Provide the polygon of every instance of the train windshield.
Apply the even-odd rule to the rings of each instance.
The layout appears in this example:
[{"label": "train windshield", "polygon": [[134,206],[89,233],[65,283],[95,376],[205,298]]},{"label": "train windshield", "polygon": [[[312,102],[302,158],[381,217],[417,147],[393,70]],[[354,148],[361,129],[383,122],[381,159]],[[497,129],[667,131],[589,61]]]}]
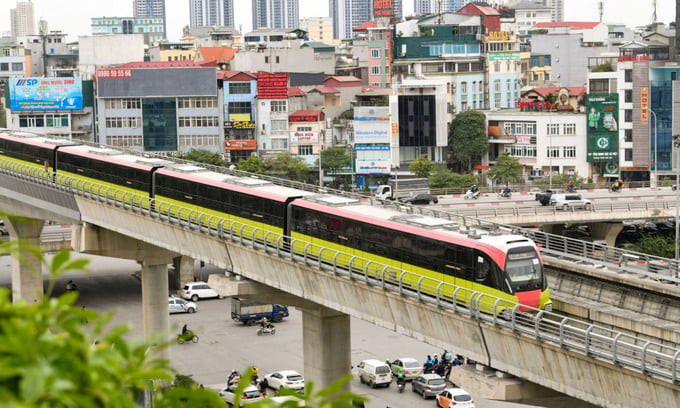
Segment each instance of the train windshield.
[{"label": "train windshield", "polygon": [[524,287],[529,284],[539,283],[542,282],[542,276],[543,272],[541,263],[534,248],[529,247],[512,251],[508,253],[506,263],[506,271],[511,283],[517,290],[519,286]]}]

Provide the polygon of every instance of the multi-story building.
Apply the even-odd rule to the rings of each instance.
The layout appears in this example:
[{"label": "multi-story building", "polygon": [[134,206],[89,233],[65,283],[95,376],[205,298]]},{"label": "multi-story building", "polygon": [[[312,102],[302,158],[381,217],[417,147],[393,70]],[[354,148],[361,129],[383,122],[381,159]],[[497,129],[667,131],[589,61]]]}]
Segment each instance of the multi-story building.
[{"label": "multi-story building", "polygon": [[325,113],[321,110],[299,110],[290,114],[288,119],[289,123],[290,141],[290,154],[302,157],[308,165],[314,167],[318,166],[320,154],[326,144],[326,128]]},{"label": "multi-story building", "polygon": [[333,42],[333,27],[331,17],[310,17],[308,18],[300,19],[299,28],[302,30],[307,32],[307,39],[311,41]]},{"label": "multi-story building", "polygon": [[252,28],[255,30],[259,28],[285,28],[296,29],[299,25],[299,0],[252,0]]},{"label": "multi-story building", "polygon": [[521,64],[518,38],[516,34],[500,31],[491,31],[483,36],[486,62],[485,82],[488,86],[488,91],[485,91],[485,101],[484,106],[492,109],[503,108],[514,108],[519,99],[521,84]]},{"label": "multi-story building", "polygon": [[17,1],[15,8],[11,9],[10,10],[11,33],[14,38],[22,36],[27,36],[36,34],[35,28],[34,7],[33,3],[30,1]]},{"label": "multi-story building", "polygon": [[165,4],[165,0],[133,0],[133,13],[134,17],[157,17],[162,18],[163,22],[163,38],[167,38],[166,9]]},{"label": "multi-story building", "polygon": [[381,88],[390,88],[392,81],[391,69],[392,63],[392,29],[385,27],[367,28],[368,38],[368,84]]},{"label": "multi-story building", "polygon": [[246,159],[257,150],[258,133],[256,116],[257,94],[257,75],[251,72],[229,71],[218,71],[218,81],[222,80],[223,98],[223,105],[224,149],[230,162],[236,163],[241,159]]},{"label": "multi-story building", "polygon": [[217,26],[221,26],[234,27],[234,7],[233,0],[189,0],[190,12],[190,27]]},{"label": "multi-story building", "polygon": [[564,0],[540,0],[543,5],[549,7],[551,11],[551,18],[553,22],[560,22],[564,21]]},{"label": "multi-story building", "polygon": [[103,144],[127,147],[143,151],[186,152],[192,149],[202,149],[220,153],[224,152],[220,106],[217,85],[216,68],[198,67],[186,61],[186,67],[173,67],[174,62],[135,62],[112,68],[97,70],[97,103],[98,136],[95,141]]},{"label": "multi-story building", "polygon": [[257,80],[257,102],[256,106],[257,130],[257,149],[258,153],[261,157],[280,153],[288,152],[289,148],[289,134],[288,117],[289,113],[288,104],[288,74],[273,74],[265,72],[259,72]]},{"label": "multi-story building", "polygon": [[191,42],[197,47],[235,47],[239,48],[242,46],[241,33],[233,27],[215,26],[208,27],[194,27],[184,31],[183,35],[180,41],[184,43]]},{"label": "multi-story building", "polygon": [[372,0],[329,0],[329,13],[333,23],[333,36],[337,39],[342,39],[351,38],[353,28],[373,19],[373,15]]},{"label": "multi-story building", "polygon": [[539,23],[547,23],[552,21],[552,9],[536,1],[528,0],[522,0],[511,4],[510,8],[514,10],[515,20],[513,26],[509,29],[523,37],[528,35],[530,29],[535,25]]},{"label": "multi-story building", "polygon": [[164,39],[164,20],[160,17],[95,17],[91,19],[91,30],[93,35],[112,34],[136,34],[140,33],[144,34],[144,43],[150,46],[154,43]]},{"label": "multi-story building", "polygon": [[10,44],[0,44],[0,84],[4,84],[8,80],[14,78],[19,78],[31,76],[31,55],[26,53],[24,46],[12,43]]},{"label": "multi-story building", "polygon": [[440,3],[436,0],[414,0],[414,14],[417,16],[432,14],[439,12],[438,7]]},{"label": "multi-story building", "polygon": [[131,61],[144,61],[145,49],[144,38],[142,34],[133,34],[129,35],[117,34],[110,35],[84,36],[79,36],[78,47],[79,52],[78,71],[83,79],[92,79],[97,69],[121,65]]},{"label": "multi-story building", "polygon": [[149,61],[194,61],[196,54],[196,49],[192,43],[174,43],[162,42],[148,49]]},{"label": "multi-story building", "polygon": [[52,31],[39,35],[34,35],[17,38],[17,43],[22,44],[30,53],[30,76],[75,76],[77,72],[76,66],[78,59],[78,51],[74,44],[68,44],[66,41],[66,34],[59,31]]}]

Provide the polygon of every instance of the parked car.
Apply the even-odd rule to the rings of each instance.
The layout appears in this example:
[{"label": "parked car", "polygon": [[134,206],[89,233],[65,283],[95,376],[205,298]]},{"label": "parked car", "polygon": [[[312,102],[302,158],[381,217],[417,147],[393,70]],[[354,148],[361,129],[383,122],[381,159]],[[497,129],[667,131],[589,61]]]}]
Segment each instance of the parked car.
[{"label": "parked car", "polygon": [[367,384],[373,388],[379,385],[389,386],[392,380],[391,368],[385,362],[374,359],[368,359],[360,362],[357,366],[359,379],[362,384]]},{"label": "parked car", "polygon": [[446,383],[445,379],[437,374],[429,373],[431,374],[422,374],[417,376],[412,383],[412,391],[418,393],[425,399],[431,397],[436,397],[440,393],[446,389]]},{"label": "parked car", "polygon": [[546,206],[550,204],[550,199],[553,194],[558,192],[558,190],[553,190],[549,189],[543,192],[536,193],[535,198],[535,200],[540,202],[541,205]]},{"label": "parked car", "polygon": [[[243,393],[239,402],[240,405],[245,405],[253,403],[262,400],[265,396],[259,389],[259,388],[253,385],[249,385],[244,389]],[[234,392],[235,387],[228,387],[221,390],[219,394],[229,406],[233,406],[235,397]]]},{"label": "parked car", "polygon": [[194,301],[195,302],[200,299],[209,298],[222,298],[219,294],[206,283],[198,281],[186,284],[180,292],[180,296],[185,299]]},{"label": "parked car", "polygon": [[414,204],[437,204],[438,200],[437,197],[431,194],[421,193],[405,199],[401,200],[403,203]]},{"label": "parked car", "polygon": [[436,396],[435,405],[441,408],[475,408],[474,402],[471,396],[468,392],[461,388],[450,388],[443,391]]},{"label": "parked car", "polygon": [[417,376],[423,373],[423,368],[422,364],[413,358],[401,358],[391,362],[391,371],[395,377],[398,372],[403,371],[406,380],[412,380]]},{"label": "parked car", "polygon": [[570,208],[583,208],[587,210],[590,210],[592,206],[592,202],[590,200],[582,198],[581,194],[575,193],[560,193],[558,194],[553,194],[550,199],[550,205],[556,207],[560,209],[566,210]]},{"label": "parked car", "polygon": [[169,305],[169,311],[172,315],[172,313],[193,313],[197,311],[197,305],[193,302],[189,302],[183,299],[175,297],[169,297],[168,301]]},{"label": "parked car", "polygon": [[304,377],[294,370],[282,370],[265,375],[264,380],[267,387],[277,390],[284,388],[288,388],[300,391],[304,391],[305,384]]}]

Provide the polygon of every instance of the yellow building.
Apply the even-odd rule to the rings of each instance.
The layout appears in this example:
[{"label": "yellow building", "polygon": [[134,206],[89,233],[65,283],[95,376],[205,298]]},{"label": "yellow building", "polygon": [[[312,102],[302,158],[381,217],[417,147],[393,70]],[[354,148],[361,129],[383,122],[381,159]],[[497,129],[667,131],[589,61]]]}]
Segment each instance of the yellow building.
[{"label": "yellow building", "polygon": [[333,27],[331,17],[310,17],[308,18],[300,19],[299,28],[307,32],[307,34],[309,41],[317,41],[331,43],[333,42]]},{"label": "yellow building", "polygon": [[149,55],[150,61],[193,61],[196,55],[196,51],[192,43],[156,43],[153,47],[149,48]]}]

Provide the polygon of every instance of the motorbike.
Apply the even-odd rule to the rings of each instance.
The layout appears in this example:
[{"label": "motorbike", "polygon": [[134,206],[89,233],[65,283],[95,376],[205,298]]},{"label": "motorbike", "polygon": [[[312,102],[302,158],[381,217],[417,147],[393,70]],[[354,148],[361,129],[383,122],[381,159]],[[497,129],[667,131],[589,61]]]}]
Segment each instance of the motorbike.
[{"label": "motorbike", "polygon": [[403,392],[405,388],[405,381],[398,381],[397,384],[397,388],[399,393],[403,393]]},{"label": "motorbike", "polygon": [[199,339],[200,338],[190,330],[182,334],[183,333],[181,333],[177,335],[177,343],[182,344],[190,342],[197,343]]},{"label": "motorbike", "polygon": [[260,327],[257,331],[257,335],[260,336],[264,334],[269,334],[274,335],[276,332],[274,325],[270,324],[265,327]]},{"label": "motorbike", "polygon": [[76,284],[71,281],[69,281],[66,285],[65,287],[66,291],[77,291],[78,289]]},{"label": "motorbike", "polygon": [[623,187],[622,185],[617,186],[611,185],[610,187],[610,191],[613,192],[621,192]]},{"label": "motorbike", "polygon": [[498,198],[507,198],[507,199],[511,198],[512,192],[505,193],[502,191],[498,193]]},{"label": "motorbike", "polygon": [[478,199],[480,195],[480,191],[479,190],[474,192],[471,191],[473,190],[468,190],[463,197],[465,200],[474,199]]}]

